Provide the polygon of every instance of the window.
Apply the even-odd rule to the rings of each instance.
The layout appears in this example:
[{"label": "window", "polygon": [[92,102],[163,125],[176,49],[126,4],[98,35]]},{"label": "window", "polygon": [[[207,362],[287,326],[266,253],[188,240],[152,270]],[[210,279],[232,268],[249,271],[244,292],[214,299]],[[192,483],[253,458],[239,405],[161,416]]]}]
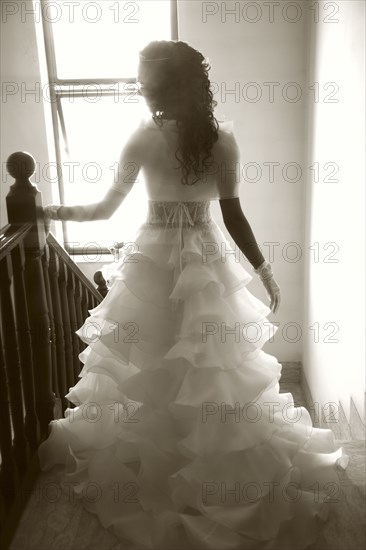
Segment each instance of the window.
[{"label": "window", "polygon": [[[125,141],[141,118],[149,113],[144,100],[137,92],[138,53],[150,40],[177,40],[177,0],[145,0],[139,1],[111,0],[87,1],[41,0],[42,14],[58,174],[59,198],[61,202],[69,205],[96,202],[102,198],[116,176],[118,158]],[[144,218],[147,206],[142,172],[120,209],[108,220],[89,222],[62,222],[64,246],[70,253],[88,255],[106,253],[115,242],[128,241]]]}]

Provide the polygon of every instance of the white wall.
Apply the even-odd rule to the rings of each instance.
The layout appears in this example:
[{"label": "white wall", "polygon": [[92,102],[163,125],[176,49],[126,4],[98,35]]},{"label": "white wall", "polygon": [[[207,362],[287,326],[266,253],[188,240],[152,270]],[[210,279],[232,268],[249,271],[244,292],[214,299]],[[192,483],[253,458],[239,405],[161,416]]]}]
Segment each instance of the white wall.
[{"label": "white wall", "polygon": [[[211,2],[180,0],[178,4],[179,12],[179,37],[199,50],[208,57],[212,66],[210,78],[218,91],[214,98],[219,102],[217,113],[233,120],[242,158],[242,164],[257,163],[261,169],[259,182],[254,182],[256,172],[248,167],[247,180],[242,183],[241,204],[265,257],[271,261],[275,277],[282,291],[282,301],[278,313],[267,316],[270,321],[278,323],[279,328],[272,342],[267,342],[263,349],[284,361],[301,360],[302,338],[302,296],[304,263],[303,248],[303,236],[304,212],[302,199],[304,182],[303,177],[296,182],[285,181],[281,174],[286,163],[297,163],[301,167],[304,163],[305,141],[305,97],[296,102],[285,101],[282,93],[288,83],[295,82],[303,88],[306,71],[306,20],[304,13],[295,24],[287,21],[277,9],[274,14],[274,22],[270,21],[268,9],[260,2],[260,11],[243,11],[243,5],[248,3],[226,2],[226,12],[222,2]],[[260,281],[255,277],[248,287],[251,292],[267,304],[267,295]],[[270,162],[279,163],[274,175],[274,180],[270,181],[269,168],[264,164]],[[268,82],[278,83],[271,102]],[[251,103],[250,99],[255,97],[256,89],[263,95],[258,101]],[[220,220],[219,207],[217,207],[218,220],[227,238],[231,240]],[[296,172],[290,168],[287,179],[296,178]],[[229,11],[236,6],[241,9],[230,16]],[[254,82],[256,87],[245,89],[246,83]],[[279,244],[273,245],[274,255],[270,256],[270,242]],[[288,11],[288,19],[295,18],[296,13]],[[292,98],[295,90],[288,88],[288,95]],[[227,92],[235,89],[239,91],[238,96]],[[250,264],[244,260],[243,265],[251,270]],[[212,11],[212,15],[207,15],[207,10]],[[257,22],[247,22],[258,18]]]},{"label": "white wall", "polygon": [[[365,3],[352,0],[346,2],[337,2],[339,12],[333,16],[339,22],[333,23],[309,19],[309,61],[308,84],[319,83],[320,96],[318,101],[309,101],[308,168],[318,162],[320,169],[319,181],[315,182],[311,170],[307,171],[306,187],[305,244],[306,256],[304,302],[304,326],[309,327],[319,323],[319,342],[315,340],[313,330],[306,330],[303,351],[303,367],[314,401],[320,404],[340,401],[348,419],[350,412],[350,397],[352,397],[360,414],[364,418],[365,371],[364,272],[365,228],[364,215],[365,193],[365,167],[364,163],[365,143],[365,37],[364,33]],[[327,162],[336,162],[338,172],[333,176],[338,182],[324,182],[325,177],[331,174],[331,168],[323,168]],[[319,242],[319,258],[315,258],[309,247]],[[336,83],[337,88],[332,85],[325,91],[324,86],[331,82]],[[339,342],[325,341],[330,336]],[[324,3],[320,4],[320,11],[324,14]],[[325,250],[326,243],[336,243]],[[336,94],[325,99],[335,89]],[[336,99],[335,103],[329,103],[329,99]],[[326,328],[325,323],[335,323]],[[330,263],[331,258],[337,262]],[[334,255],[327,258],[334,251]]]},{"label": "white wall", "polygon": [[[37,43],[34,16],[26,14],[24,7],[28,10],[32,9],[33,3],[28,0],[24,2],[7,2],[8,8],[3,7],[1,21],[1,79],[2,83],[1,114],[1,161],[2,173],[0,190],[1,204],[1,215],[0,226],[6,225],[7,221],[5,198],[14,181],[6,172],[5,166],[8,156],[17,151],[25,151],[31,153],[38,163],[36,174],[32,181],[37,182],[37,186],[41,191],[44,204],[52,202],[52,195],[55,191],[55,185],[53,191],[50,183],[46,183],[42,177],[42,171],[50,180],[54,177],[51,171],[48,176],[47,168],[49,163],[54,161],[54,153],[52,149],[52,142],[47,140],[47,132],[50,132],[50,104],[43,100],[40,59]],[[14,14],[10,15],[10,10],[14,10]]]}]

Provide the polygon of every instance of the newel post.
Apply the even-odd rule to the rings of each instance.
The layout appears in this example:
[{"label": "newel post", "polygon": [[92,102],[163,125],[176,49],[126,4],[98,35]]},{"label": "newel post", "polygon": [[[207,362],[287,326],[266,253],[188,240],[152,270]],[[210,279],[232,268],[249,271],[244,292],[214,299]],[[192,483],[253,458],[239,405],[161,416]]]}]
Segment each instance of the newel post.
[{"label": "newel post", "polygon": [[8,219],[9,224],[14,225],[21,225],[25,223],[32,223],[32,229],[28,237],[27,244],[28,248],[33,247],[43,251],[46,241],[43,218],[43,212],[42,195],[36,185],[31,183],[29,178],[34,174],[36,167],[35,159],[29,153],[23,152],[16,152],[9,156],[6,165],[8,173],[15,179],[15,183],[11,186],[6,199]]},{"label": "newel post", "polygon": [[40,425],[42,434],[47,434],[47,426],[54,417],[53,413],[56,397],[52,390],[52,369],[49,312],[47,302],[45,284],[42,266],[42,256],[45,252],[46,238],[43,217],[42,195],[36,185],[31,183],[29,178],[34,174],[36,166],[35,160],[28,152],[16,152],[9,156],[7,163],[7,169],[9,173],[15,180],[6,198],[9,225],[32,224],[32,229],[24,239],[25,263],[24,276],[31,334],[32,350],[34,373],[34,382],[36,397],[36,410]]}]

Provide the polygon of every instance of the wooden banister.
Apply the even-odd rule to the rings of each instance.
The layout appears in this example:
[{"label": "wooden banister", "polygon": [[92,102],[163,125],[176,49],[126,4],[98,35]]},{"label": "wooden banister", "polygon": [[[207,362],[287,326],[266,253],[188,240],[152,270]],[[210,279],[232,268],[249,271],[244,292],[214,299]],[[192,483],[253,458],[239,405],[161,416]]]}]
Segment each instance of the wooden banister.
[{"label": "wooden banister", "polygon": [[31,231],[32,225],[30,224],[25,224],[19,227],[15,226],[12,226],[8,224],[4,228],[0,229],[0,261],[7,255],[11,253],[11,251],[23,241],[27,233]]},{"label": "wooden banister", "polygon": [[6,198],[8,225],[0,229],[0,406],[1,420],[0,441],[0,484],[1,548],[6,548],[10,543],[32,487],[39,472],[37,449],[41,441],[48,436],[48,428],[50,421],[64,416],[65,409],[74,407],[65,397],[70,387],[77,383],[82,364],[78,358],[85,345],[75,333],[89,315],[89,310],[102,301],[103,297],[73,261],[71,257],[51,232],[46,237],[41,192],[30,180],[36,165],[34,158],[27,152],[18,152],[11,155],[7,162],[8,173],[16,179]]}]

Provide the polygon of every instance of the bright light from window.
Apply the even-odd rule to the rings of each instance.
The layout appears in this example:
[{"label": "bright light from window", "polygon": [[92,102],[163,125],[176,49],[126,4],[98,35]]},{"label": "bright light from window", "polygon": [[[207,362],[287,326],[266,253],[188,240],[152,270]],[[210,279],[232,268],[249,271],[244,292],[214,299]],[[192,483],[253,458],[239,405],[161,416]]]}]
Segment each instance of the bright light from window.
[{"label": "bright light from window", "polygon": [[[122,147],[134,128],[138,125],[141,118],[151,116],[143,98],[137,95],[133,85],[118,83],[101,83],[103,79],[137,78],[138,52],[152,40],[171,40],[170,0],[116,1],[87,2],[82,0],[74,3],[57,0],[49,3],[44,17],[50,22],[54,40],[57,78],[64,80],[89,80],[92,84],[83,86],[83,96],[62,97],[61,103],[69,149],[69,154],[61,147],[65,204],[85,204],[100,201],[114,181],[116,167]],[[146,216],[147,197],[141,171],[132,190],[121,207],[110,220],[84,223],[67,222],[68,241],[78,248],[91,244],[102,247],[110,246],[117,242],[130,240]],[[128,95],[119,95],[116,91],[128,90]],[[104,95],[102,90],[109,91],[109,95]],[[70,85],[70,93],[74,90],[74,85]]]},{"label": "bright light from window", "polygon": [[[114,181],[120,152],[130,133],[142,117],[148,116],[148,111],[143,100],[139,99],[131,93],[131,97],[121,96],[112,96],[100,98],[96,103],[89,103],[82,98],[75,99],[71,104],[69,98],[62,100],[66,128],[69,137],[70,159],[63,155],[63,175],[65,195],[65,202],[70,205],[75,204],[85,204],[99,201]],[[141,171],[137,180],[121,207],[110,220],[84,223],[68,222],[68,240],[73,243],[80,243],[80,247],[92,242],[103,247],[132,237],[139,224],[143,222],[146,211],[147,201],[144,181]]]},{"label": "bright light from window", "polygon": [[153,40],[170,40],[171,35],[170,22],[170,0],[117,1],[104,0],[93,3],[85,0],[74,2],[58,1],[50,3],[50,20],[55,22],[52,26],[54,36],[56,60],[58,77],[63,79],[108,78],[128,77],[136,75],[137,69],[138,52],[149,42]]}]

